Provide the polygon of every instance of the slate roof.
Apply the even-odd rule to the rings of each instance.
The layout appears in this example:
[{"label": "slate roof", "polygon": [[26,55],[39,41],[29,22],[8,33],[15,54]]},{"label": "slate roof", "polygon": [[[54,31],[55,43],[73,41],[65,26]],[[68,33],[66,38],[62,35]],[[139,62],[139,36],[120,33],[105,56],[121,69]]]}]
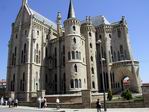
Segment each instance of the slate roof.
[{"label": "slate roof", "polygon": [[57,30],[57,27],[56,23],[55,23],[52,21],[48,19],[42,15],[32,9],[27,5],[27,9],[31,14],[32,15],[38,20],[45,23],[46,25],[51,26],[56,30]]},{"label": "slate roof", "polygon": [[[100,24],[105,24],[110,25],[111,23],[103,16],[94,16],[96,17],[91,17],[92,24],[96,27],[97,26],[102,25]],[[85,23],[86,20],[85,20],[80,23]]]}]

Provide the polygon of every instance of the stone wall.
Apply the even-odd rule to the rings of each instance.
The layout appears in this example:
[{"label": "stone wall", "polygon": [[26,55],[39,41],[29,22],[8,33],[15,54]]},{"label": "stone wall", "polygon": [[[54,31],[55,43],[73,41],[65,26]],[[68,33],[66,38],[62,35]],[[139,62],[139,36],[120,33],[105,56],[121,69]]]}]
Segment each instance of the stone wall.
[{"label": "stone wall", "polygon": [[149,107],[149,83],[146,83],[142,85],[142,94],[144,99],[144,103],[146,107]]}]

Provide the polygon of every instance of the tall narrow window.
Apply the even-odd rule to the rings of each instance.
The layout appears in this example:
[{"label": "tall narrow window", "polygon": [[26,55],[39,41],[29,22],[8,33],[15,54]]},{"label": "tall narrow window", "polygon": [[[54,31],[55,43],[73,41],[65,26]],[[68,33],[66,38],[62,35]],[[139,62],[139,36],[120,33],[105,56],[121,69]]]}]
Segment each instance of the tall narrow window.
[{"label": "tall narrow window", "polygon": [[73,31],[76,31],[76,27],[74,25],[73,27]]},{"label": "tall narrow window", "polygon": [[24,57],[23,61],[25,64],[26,60],[26,44],[24,44]]},{"label": "tall narrow window", "polygon": [[99,35],[99,39],[101,40],[102,39],[102,35]]},{"label": "tall narrow window", "polygon": [[78,88],[78,79],[75,79],[75,88]]},{"label": "tall narrow window", "polygon": [[73,42],[76,43],[76,38],[73,38]]},{"label": "tall narrow window", "polygon": [[48,57],[48,50],[46,46],[45,51],[45,57]]},{"label": "tall narrow window", "polygon": [[93,56],[91,56],[91,61],[93,61]]},{"label": "tall narrow window", "polygon": [[69,51],[68,53],[68,60],[72,59],[71,58],[71,55]]},{"label": "tall narrow window", "polygon": [[113,37],[111,35],[111,34],[109,34],[109,38]]},{"label": "tall narrow window", "polygon": [[40,50],[39,52],[39,58],[38,62],[40,63],[41,55]]},{"label": "tall narrow window", "polygon": [[73,79],[71,79],[70,84],[71,84],[71,88],[74,88],[74,83]]},{"label": "tall narrow window", "polygon": [[79,52],[79,58],[81,61],[81,52]]},{"label": "tall narrow window", "polygon": [[79,88],[81,88],[82,87],[81,80],[80,78],[79,80]]},{"label": "tall narrow window", "polygon": [[63,54],[65,54],[65,46],[63,44]]},{"label": "tall narrow window", "polygon": [[76,59],[79,59],[79,53],[80,52],[76,51]]},{"label": "tall narrow window", "polygon": [[92,85],[92,86],[95,90],[95,82],[93,80]]},{"label": "tall narrow window", "polygon": [[92,35],[92,33],[90,31],[89,34],[90,38]]},{"label": "tall narrow window", "polygon": [[120,61],[120,52],[118,50],[118,61]]},{"label": "tall narrow window", "polygon": [[37,35],[39,35],[39,31],[37,31]]},{"label": "tall narrow window", "polygon": [[21,63],[23,63],[23,51],[22,49],[21,56]]},{"label": "tall narrow window", "polygon": [[65,56],[63,56],[63,66],[65,66]]},{"label": "tall narrow window", "polygon": [[75,53],[76,52],[72,51],[72,59],[75,59]]},{"label": "tall narrow window", "polygon": [[78,70],[77,69],[77,65],[75,63],[74,68],[76,73]]},{"label": "tall narrow window", "polygon": [[123,54],[123,47],[124,46],[120,45],[120,53]]},{"label": "tall narrow window", "polygon": [[92,48],[92,44],[90,42],[90,48]]},{"label": "tall narrow window", "polygon": [[93,67],[91,68],[92,74],[94,74],[94,68]]}]

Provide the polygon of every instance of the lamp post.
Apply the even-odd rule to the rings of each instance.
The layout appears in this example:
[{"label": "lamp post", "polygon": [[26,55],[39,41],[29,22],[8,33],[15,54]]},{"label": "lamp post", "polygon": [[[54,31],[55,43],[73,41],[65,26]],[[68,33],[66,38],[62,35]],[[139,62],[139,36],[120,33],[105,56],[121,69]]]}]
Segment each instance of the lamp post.
[{"label": "lamp post", "polygon": [[103,70],[103,61],[105,61],[104,57],[103,59],[102,57],[102,53],[101,44],[101,40],[98,40],[97,43],[98,45],[99,43],[100,51],[99,50],[100,54],[101,67],[102,81],[103,90],[104,104],[104,111],[106,112],[107,110],[106,105],[106,101],[105,88],[105,84]]}]

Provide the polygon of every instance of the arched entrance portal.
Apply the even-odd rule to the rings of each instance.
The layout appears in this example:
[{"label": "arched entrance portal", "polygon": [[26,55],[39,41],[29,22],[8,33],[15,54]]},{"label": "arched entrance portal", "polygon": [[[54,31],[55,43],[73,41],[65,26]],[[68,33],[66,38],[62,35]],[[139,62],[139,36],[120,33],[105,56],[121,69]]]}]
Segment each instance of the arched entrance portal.
[{"label": "arched entrance portal", "polygon": [[127,90],[125,89],[130,89],[130,78],[127,76],[125,76],[121,81],[121,85],[122,91]]}]

